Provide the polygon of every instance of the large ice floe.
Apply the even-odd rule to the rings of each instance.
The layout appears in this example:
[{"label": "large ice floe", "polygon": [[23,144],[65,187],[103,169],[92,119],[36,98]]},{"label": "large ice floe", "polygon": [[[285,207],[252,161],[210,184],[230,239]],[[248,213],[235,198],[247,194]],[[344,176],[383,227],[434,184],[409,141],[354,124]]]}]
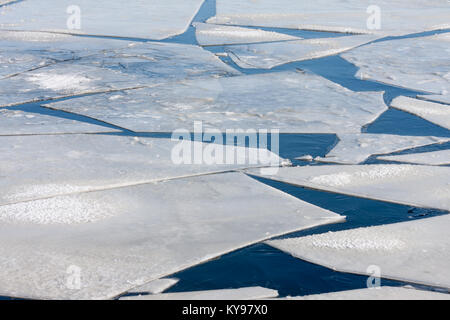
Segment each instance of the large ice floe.
[{"label": "large ice floe", "polygon": [[252,300],[273,298],[278,297],[278,292],[275,290],[259,287],[250,287],[246,288],[232,289],[212,290],[191,292],[184,292],[149,295],[126,296],[121,298],[120,300],[205,300],[209,301],[216,300]]},{"label": "large ice floe", "polygon": [[[128,137],[109,135],[82,135],[19,136],[0,137],[0,161],[1,165],[0,194],[0,205],[51,197],[51,196],[104,189],[158,181],[189,176],[219,172],[250,167],[279,166],[283,161],[275,154],[265,149],[252,149],[187,141],[173,141],[169,139]],[[209,153],[217,152],[217,161],[221,152],[224,160],[214,162],[207,159]],[[8,212],[4,210],[0,220],[15,219],[13,214],[4,215]],[[235,157],[235,162],[228,164],[225,158],[231,156]],[[33,219],[33,215],[27,218]]]},{"label": "large ice floe", "polygon": [[165,82],[178,81],[195,78],[203,78],[237,75],[241,73],[228,66],[213,54],[196,46],[164,43],[134,43],[123,48],[110,51],[101,51],[76,60],[57,63],[12,77],[0,80],[0,107],[28,102],[45,100],[96,92],[106,92],[115,90],[157,85]]},{"label": "large ice floe", "polygon": [[450,150],[448,149],[446,150],[429,152],[408,154],[401,155],[385,156],[378,157],[379,160],[383,160],[388,161],[409,163],[431,165],[450,165]]},{"label": "large ice floe", "polygon": [[[429,37],[417,38],[409,38],[377,42],[363,46],[342,54],[342,57],[360,68],[355,76],[360,78],[373,80],[418,91],[432,93],[436,95],[446,95],[450,94],[450,66],[448,59],[450,52],[450,38],[444,34]],[[448,7],[450,10],[450,3]]]},{"label": "large ice floe", "polygon": [[193,23],[196,30],[196,38],[199,44],[203,46],[224,45],[266,42],[294,40],[299,40],[299,37],[287,35],[282,33],[266,31],[259,29],[254,29],[242,27],[227,26],[201,23]]},{"label": "large ice floe", "polygon": [[285,0],[276,1],[268,0],[217,0],[217,11],[216,16],[208,19],[209,23],[236,25],[274,27],[336,32],[363,33],[373,33],[395,35],[402,35],[432,30],[450,28],[450,23],[448,17],[450,13],[450,7],[447,0],[380,0],[376,1],[342,0],[297,1]]},{"label": "large ice floe", "polygon": [[387,109],[381,92],[365,93],[353,92],[320,76],[295,72],[276,73],[196,80],[157,86],[159,87],[116,93],[88,96],[71,100],[48,104],[49,107],[89,116],[135,131],[147,131],[170,132],[176,129],[192,129],[194,121],[203,121],[204,128],[214,128],[224,131],[228,129],[278,129],[282,132],[291,133],[314,133],[359,132],[363,126],[374,121]]},{"label": "large ice floe", "polygon": [[345,164],[358,164],[363,162],[373,155],[388,154],[418,147],[450,141],[450,138],[429,137],[411,136],[404,136],[381,134],[338,134],[339,141],[340,140],[336,147],[323,158],[319,157],[316,161]]},{"label": "large ice floe", "polygon": [[401,96],[394,99],[391,103],[391,107],[413,114],[433,123],[446,129],[450,129],[450,106],[438,103],[431,102],[402,96]]},{"label": "large ice floe", "polygon": [[351,49],[375,40],[376,36],[364,35],[356,35],[344,37],[328,38],[309,39],[271,43],[240,45],[227,48],[230,57],[239,67],[243,68],[270,69],[280,65],[292,62],[314,59],[337,54]]},{"label": "large ice floe", "polygon": [[[450,167],[404,165],[374,165],[344,166],[334,165],[332,166],[316,166],[281,168],[276,175],[266,176],[266,178],[276,180],[295,185],[360,197],[419,207],[433,208],[445,210],[450,210]],[[260,173],[250,170],[251,174],[260,175]]]},{"label": "large ice floe", "polygon": [[314,295],[295,297],[289,297],[285,300],[450,300],[450,294],[446,294],[437,292],[422,290],[418,290],[407,287],[389,287],[384,286],[370,289],[361,289],[346,291],[327,293]]},{"label": "large ice floe", "polygon": [[450,215],[437,217],[402,223],[337,232],[332,232],[300,238],[269,241],[268,244],[299,258],[343,272],[372,275],[378,270],[381,277],[443,288],[450,290],[450,270],[448,266],[450,259],[450,237],[448,237],[448,231],[450,227]]},{"label": "large ice floe", "polygon": [[121,2],[112,2],[104,0],[98,0],[94,3],[89,0],[80,0],[75,3],[70,0],[28,0],[18,2],[14,4],[0,8],[0,29],[12,29],[40,31],[50,31],[68,33],[98,35],[105,36],[142,38],[159,40],[185,32],[204,0],[154,0],[150,1],[130,0],[125,5]]},{"label": "large ice floe", "polygon": [[[256,181],[240,173],[227,173],[182,179],[54,197],[35,201],[24,202],[0,207],[0,272],[0,294],[6,296],[36,298],[80,299],[91,298],[111,298],[144,284],[242,247],[283,234],[320,225],[342,221],[343,217],[290,196]],[[60,216],[68,219],[72,216],[96,217],[96,222],[71,224],[36,224],[43,220],[52,220]],[[82,278],[80,282],[70,281],[77,275]]]},{"label": "large ice floe", "polygon": [[179,279],[173,278],[162,278],[164,279],[160,279],[154,280],[143,285],[132,289],[126,294],[135,295],[154,295],[159,294],[167,290],[175,285],[179,282]]}]

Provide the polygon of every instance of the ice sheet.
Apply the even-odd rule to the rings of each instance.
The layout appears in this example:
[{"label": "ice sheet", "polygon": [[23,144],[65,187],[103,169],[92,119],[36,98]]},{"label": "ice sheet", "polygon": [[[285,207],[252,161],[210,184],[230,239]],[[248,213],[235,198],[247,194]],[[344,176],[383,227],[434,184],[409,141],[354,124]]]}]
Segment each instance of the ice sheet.
[{"label": "ice sheet", "polygon": [[128,293],[135,293],[148,295],[151,294],[159,294],[165,291],[173,286],[179,282],[179,280],[177,279],[169,278],[167,279],[160,279],[154,280],[142,286],[136,287],[138,288],[134,288]]},{"label": "ice sheet", "polygon": [[[217,12],[215,17],[208,19],[209,23],[290,28],[338,32],[377,33],[399,35],[446,28],[450,26],[449,19],[450,9],[447,0],[379,0],[375,1],[343,0],[296,1],[286,0],[275,1],[267,0],[217,0]],[[367,23],[374,21],[370,18],[376,16],[376,11],[368,7],[375,4],[380,10],[380,30],[375,23]]]},{"label": "ice sheet", "polygon": [[[44,206],[38,201],[28,202],[28,211],[22,211],[22,215],[39,216],[52,208],[57,215],[69,212],[73,215],[86,214],[77,210],[84,206],[91,207],[93,211],[106,211],[110,217],[90,223],[66,225],[37,225],[33,223],[5,222],[0,223],[0,295],[15,297],[73,299],[111,298],[144,284],[203,262],[237,249],[282,234],[319,225],[341,221],[343,217],[297,199],[258,182],[240,173],[227,173],[121,188],[49,198]],[[15,205],[0,207],[0,216],[12,211]],[[75,208],[65,207],[66,203],[76,203]]]},{"label": "ice sheet", "polygon": [[157,295],[147,295],[124,297],[119,300],[204,300],[208,301],[217,300],[255,300],[260,299],[273,298],[278,296],[278,291],[259,287],[251,287],[247,288],[214,290],[191,292],[170,293]]},{"label": "ice sheet", "polygon": [[107,36],[144,38],[159,40],[185,32],[194,17],[202,4],[204,0],[154,0],[150,1],[132,0],[125,2],[114,2],[103,0],[97,0],[93,2],[89,0],[79,0],[74,3],[72,0],[60,0],[56,2],[52,0],[29,0],[19,2],[13,5],[0,8],[0,28],[41,31],[50,31]]},{"label": "ice sheet", "polygon": [[319,58],[340,53],[375,40],[377,37],[369,35],[357,35],[334,38],[327,38],[311,39],[273,43],[242,45],[235,46],[228,48],[229,54],[233,61],[242,68],[270,69],[280,65],[292,62]]},{"label": "ice sheet", "polygon": [[44,100],[93,92],[105,92],[113,90],[146,86],[151,86],[167,82],[196,78],[238,75],[239,73],[218,59],[215,55],[196,46],[175,44],[153,43],[137,43],[124,48],[106,52],[99,52],[74,61],[58,63],[10,78],[0,80],[0,106],[14,105],[27,102]]},{"label": "ice sheet", "polygon": [[[441,167],[406,165],[376,165],[344,166],[335,165],[331,166],[313,166],[303,167],[281,168],[276,175],[266,176],[267,178],[301,186],[360,197],[420,207],[450,210],[450,167]],[[252,174],[259,175],[259,173],[250,170]]]},{"label": "ice sheet", "polygon": [[183,128],[192,131],[194,121],[203,121],[204,128],[216,128],[224,131],[228,129],[278,129],[282,132],[293,133],[310,133],[360,132],[362,126],[375,120],[387,109],[380,92],[374,93],[355,93],[319,76],[297,72],[275,73],[191,81],[120,93],[97,95],[49,104],[51,108],[64,110],[85,115],[121,126],[134,131],[146,131],[171,132],[175,129]]},{"label": "ice sheet", "polygon": [[448,237],[448,231],[450,227],[450,215],[437,217],[402,223],[337,232],[331,232],[323,234],[300,238],[270,241],[268,244],[302,259],[331,268],[337,271],[372,275],[369,266],[378,266],[382,278],[387,278],[450,289],[450,271],[448,267],[450,260],[450,237]]},{"label": "ice sheet", "polygon": [[402,155],[386,156],[378,157],[379,161],[380,160],[409,163],[431,165],[450,165],[450,150],[444,150],[440,151],[428,152],[422,153],[408,154]]},{"label": "ice sheet", "polygon": [[442,104],[410,98],[408,97],[401,96],[394,99],[391,103],[391,107],[413,114],[433,123],[447,129],[450,129],[450,106]]},{"label": "ice sheet", "polygon": [[430,36],[432,37],[412,38],[378,42],[363,46],[342,54],[342,57],[360,68],[355,76],[364,79],[368,79],[424,92],[429,92],[441,95],[449,94],[450,90],[450,65],[447,58],[450,54],[450,40],[444,35]]},{"label": "ice sheet", "polygon": [[340,140],[337,146],[323,158],[317,157],[316,161],[345,164],[358,164],[363,162],[368,159],[371,155],[376,155],[387,154],[423,146],[450,141],[450,138],[429,137],[411,136],[404,136],[380,134],[362,134],[339,134],[338,137]]},{"label": "ice sheet", "polygon": [[288,297],[287,300],[450,300],[450,295],[432,291],[418,290],[412,288],[402,287],[386,287],[384,286],[377,289],[362,289],[313,295],[297,297]]},{"label": "ice sheet", "polygon": [[194,23],[196,30],[196,37],[199,44],[204,46],[219,45],[241,44],[248,43],[268,42],[292,40],[299,40],[301,38],[284,34],[283,33],[264,31],[260,29],[252,29],[248,28],[199,23]]},{"label": "ice sheet", "polygon": [[418,97],[422,99],[427,100],[434,102],[450,105],[450,92],[449,94],[443,95],[418,95]]},{"label": "ice sheet", "polygon": [[[169,139],[128,137],[109,135],[64,135],[62,136],[24,136],[0,137],[0,205],[50,197],[57,195],[96,190],[175,178],[230,170],[249,167],[263,166],[263,159],[244,148],[229,146],[223,149],[224,157],[235,153],[237,161],[233,164],[208,164],[202,160],[202,164],[195,164],[195,156],[199,153],[197,148],[201,148],[200,153],[207,154],[206,144],[188,141],[185,145],[192,155],[182,164],[178,164],[180,142]],[[266,150],[263,154],[275,165],[281,164],[281,158]],[[177,156],[172,161],[172,151]]]},{"label": "ice sheet", "polygon": [[112,128],[74,120],[66,119],[54,116],[18,110],[11,110],[4,108],[0,108],[0,136],[7,135],[20,135],[43,134],[56,134],[79,133],[114,132],[118,130]]}]

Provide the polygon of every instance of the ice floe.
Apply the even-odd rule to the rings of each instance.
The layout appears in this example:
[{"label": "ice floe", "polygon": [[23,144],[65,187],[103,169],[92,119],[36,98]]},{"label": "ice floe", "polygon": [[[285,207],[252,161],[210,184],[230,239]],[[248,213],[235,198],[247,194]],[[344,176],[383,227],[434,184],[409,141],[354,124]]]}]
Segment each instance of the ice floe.
[{"label": "ice floe", "polygon": [[450,165],[450,150],[443,150],[439,151],[420,153],[408,154],[402,155],[384,156],[378,157],[379,160],[383,160],[388,161],[409,163],[429,165]]},{"label": "ice floe", "polygon": [[96,92],[101,92],[155,85],[166,82],[205,77],[217,77],[241,74],[228,66],[213,54],[196,46],[159,43],[140,43],[127,46],[126,48],[109,51],[101,51],[73,61],[68,61],[50,65],[33,71],[22,73],[16,76],[0,80],[0,106],[14,105],[27,102],[39,101]]},{"label": "ice floe", "polygon": [[391,103],[391,107],[413,114],[433,123],[446,129],[450,129],[450,106],[438,103],[431,102],[402,96],[401,96],[394,99]]},{"label": "ice floe", "polygon": [[269,241],[268,244],[299,258],[343,272],[347,272],[373,276],[375,268],[369,268],[374,265],[379,271],[381,278],[387,278],[450,289],[450,270],[448,266],[450,259],[450,237],[448,237],[448,231],[450,227],[450,215],[441,216],[409,222],[321,234],[307,237]]},{"label": "ice floe", "polygon": [[[39,201],[30,201],[21,213],[21,217],[30,216],[34,222],[43,214],[48,218],[49,208],[55,208],[55,215],[70,211],[72,216],[87,215],[81,211],[87,206],[95,204],[90,210],[96,216],[95,210],[105,210],[109,216],[91,223],[62,225],[24,223],[20,221],[0,223],[0,294],[4,296],[36,298],[71,299],[112,298],[139,286],[245,246],[283,234],[320,225],[342,221],[343,217],[290,196],[256,181],[240,173],[227,173],[119,188],[48,198],[44,205]],[[11,212],[15,205],[0,206],[0,217]],[[58,204],[78,203],[74,208],[64,208]]]},{"label": "ice floe", "polygon": [[387,110],[381,92],[366,93],[353,92],[320,76],[295,72],[276,73],[218,78],[163,85],[153,88],[116,93],[88,96],[71,100],[48,104],[52,108],[90,116],[135,131],[146,131],[171,132],[178,128],[192,129],[194,121],[204,121],[204,128],[214,128],[224,131],[228,129],[278,129],[282,132],[291,133],[315,133],[360,132],[362,126],[372,122]]},{"label": "ice floe", "polygon": [[363,162],[368,159],[371,155],[375,155],[388,154],[418,147],[450,141],[450,138],[429,137],[411,136],[404,136],[381,134],[339,134],[338,137],[340,140],[336,147],[323,158],[322,157],[316,158],[317,161],[344,164],[358,164]]},{"label": "ice floe", "polygon": [[268,42],[292,40],[299,40],[301,38],[284,34],[282,33],[266,31],[259,29],[255,29],[240,27],[227,26],[210,24],[200,23],[194,23],[196,30],[196,37],[199,44],[203,46],[240,44],[249,43]]},{"label": "ice floe", "polygon": [[405,287],[390,287],[382,286],[382,287],[367,289],[361,289],[346,291],[327,293],[314,295],[295,297],[289,297],[285,300],[450,300],[450,294],[446,294],[437,292],[421,290]]},{"label": "ice floe", "polygon": [[208,301],[217,300],[252,300],[274,298],[278,296],[278,291],[260,287],[247,287],[249,288],[230,289],[214,290],[191,292],[183,292],[154,295],[127,296],[120,299],[121,300],[204,300]]},{"label": "ice floe", "polygon": [[[183,141],[174,141],[170,139],[129,137],[110,135],[51,135],[49,136],[9,136],[0,137],[0,205],[45,198],[57,195],[98,190],[135,184],[153,182],[174,178],[261,166],[280,165],[283,161],[276,155],[267,150],[249,149],[231,146],[219,146],[224,158],[234,154],[236,161],[229,165],[225,160],[216,163],[207,163],[204,155],[208,154],[206,143]],[[187,161],[180,163],[176,157],[187,157]],[[15,214],[8,214],[8,220],[14,218]],[[270,163],[264,164],[263,155]],[[197,164],[196,159],[205,160]],[[7,217],[3,215],[0,220]]]},{"label": "ice floe", "polygon": [[[384,201],[419,207],[433,208],[445,210],[450,210],[450,167],[445,167],[410,165],[376,165],[346,166],[332,165],[334,166],[317,166],[281,168],[276,175],[266,176],[266,178],[301,186],[359,197]],[[260,175],[260,173],[249,170],[252,174]]]},{"label": "ice floe", "polygon": [[229,55],[236,64],[242,68],[270,69],[280,65],[292,62],[319,58],[340,53],[370,42],[376,39],[376,36],[364,35],[356,35],[343,37],[331,38],[306,39],[304,40],[257,44],[239,45],[227,48]]},{"label": "ice floe", "polygon": [[179,279],[169,278],[163,278],[165,279],[160,279],[154,280],[144,285],[140,286],[129,291],[128,293],[133,294],[147,294],[145,295],[154,294],[159,294],[163,292],[172,287],[179,282]]},{"label": "ice floe", "polygon": [[[419,38],[409,38],[377,42],[363,46],[342,54],[342,57],[357,66],[359,69],[356,76],[362,79],[368,79],[423,92],[427,92],[442,95],[450,94],[450,65],[447,58],[450,54],[450,39],[443,35],[435,35],[435,36]],[[450,11],[450,5],[448,7]]]},{"label": "ice floe", "polygon": [[13,29],[41,31],[51,31],[78,34],[85,34],[105,36],[142,38],[159,40],[185,32],[204,0],[154,0],[150,1],[130,0],[125,5],[121,2],[114,3],[104,0],[98,0],[94,2],[87,0],[80,0],[75,3],[70,0],[60,0],[56,3],[52,0],[29,0],[17,2],[13,5],[0,8],[0,29]]},{"label": "ice floe", "polygon": [[384,0],[372,1],[346,0],[321,0],[312,2],[302,1],[281,0],[276,2],[269,0],[217,0],[217,11],[216,16],[208,19],[208,23],[254,26],[276,27],[298,29],[338,32],[365,33],[375,33],[395,35],[401,35],[439,29],[450,28],[449,18],[450,10],[447,0]]}]

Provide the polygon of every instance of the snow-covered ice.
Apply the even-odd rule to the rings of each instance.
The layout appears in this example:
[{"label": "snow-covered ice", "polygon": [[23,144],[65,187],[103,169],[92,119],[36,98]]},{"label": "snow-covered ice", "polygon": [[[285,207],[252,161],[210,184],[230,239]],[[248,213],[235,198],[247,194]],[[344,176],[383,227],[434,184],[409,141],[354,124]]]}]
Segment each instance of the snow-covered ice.
[{"label": "snow-covered ice", "polygon": [[295,72],[250,75],[213,79],[188,81],[181,83],[163,85],[153,88],[123,92],[90,96],[49,104],[53,108],[90,116],[135,131],[147,131],[170,132],[178,128],[191,129],[194,121],[203,121],[205,127],[218,129],[224,131],[228,129],[278,129],[282,132],[291,133],[312,133],[359,132],[363,126],[374,121],[387,109],[381,92],[353,92],[320,76]]},{"label": "snow-covered ice", "polygon": [[203,46],[240,44],[249,43],[268,42],[294,40],[299,40],[301,38],[284,34],[282,33],[265,31],[260,29],[254,29],[242,27],[227,26],[201,23],[194,23],[196,30],[196,37],[199,44]]},{"label": "snow-covered ice", "polygon": [[187,292],[171,293],[155,295],[128,296],[120,298],[120,300],[204,300],[208,301],[219,300],[252,300],[273,298],[278,297],[278,291],[260,287],[247,287],[249,288],[230,289],[214,290]]},{"label": "snow-covered ice", "polygon": [[444,128],[450,129],[450,106],[438,103],[431,102],[402,96],[401,96],[394,99],[391,103],[391,107],[413,114]]},{"label": "snow-covered ice", "polygon": [[160,279],[154,280],[144,285],[134,288],[127,293],[148,294],[159,294],[163,292],[172,287],[179,282],[179,279],[169,278],[163,278],[165,279]]},{"label": "snow-covered ice", "polygon": [[150,1],[132,0],[127,1],[125,6],[123,2],[114,2],[103,0],[97,0],[93,2],[89,0],[79,0],[75,2],[71,0],[29,0],[18,2],[14,4],[0,8],[0,29],[11,29],[41,31],[51,31],[67,33],[120,37],[129,37],[159,40],[185,32],[204,0],[154,0]]},{"label": "snow-covered ice", "polygon": [[[395,35],[402,35],[432,30],[444,29],[450,27],[449,19],[450,7],[447,0],[383,0],[371,1],[349,0],[332,0],[304,1],[280,0],[276,1],[268,0],[217,0],[217,15],[207,20],[211,23],[237,25],[275,27],[337,32],[366,33],[373,33]],[[380,25],[377,24],[379,11]]]},{"label": "snow-covered ice", "polygon": [[[90,223],[54,225],[39,225],[19,221],[0,223],[0,295],[5,296],[33,298],[83,299],[90,298],[112,298],[139,286],[245,246],[283,234],[324,224],[341,222],[343,217],[300,200],[256,181],[241,173],[227,173],[183,179],[48,198],[44,207],[40,201],[30,201],[27,206],[28,211],[21,211],[22,216],[30,216],[35,220],[42,214],[47,214],[49,206],[54,208],[57,216],[62,209],[69,212],[70,208],[62,208],[57,204],[78,203],[71,211],[74,216],[87,213],[77,211],[87,204],[96,204],[91,210],[105,210],[109,217]],[[79,291],[67,285],[71,270],[77,270],[82,279]],[[11,212],[15,205],[1,206],[0,217]]]},{"label": "snow-covered ice", "polygon": [[450,165],[450,150],[447,150],[419,153],[401,155],[385,156],[378,157],[379,160],[383,160],[388,161],[409,163],[429,165]]},{"label": "snow-covered ice", "polygon": [[322,157],[316,158],[316,161],[345,164],[358,164],[363,162],[373,155],[387,154],[391,153],[428,145],[447,142],[450,141],[450,138],[431,137],[411,136],[405,136],[381,134],[338,134],[339,142],[336,147],[331,150],[323,159]]},{"label": "snow-covered ice", "polygon": [[321,234],[300,238],[269,241],[268,244],[291,254],[296,257],[313,263],[322,265],[337,271],[371,275],[370,266],[378,266],[382,278],[387,278],[450,289],[450,271],[448,267],[450,260],[450,239],[448,232],[450,225],[450,215],[442,216],[409,222]]},{"label": "snow-covered ice", "polygon": [[[418,207],[432,208],[446,210],[450,210],[450,167],[423,166],[409,165],[364,165],[350,166],[334,165],[330,166],[316,166],[281,168],[276,175],[264,176],[266,178],[306,187],[354,196],[396,203]],[[248,171],[256,176],[261,174],[253,170]]]},{"label": "snow-covered ice", "polygon": [[[450,66],[448,59],[450,52],[450,40],[447,36],[441,35],[434,35],[436,36],[417,38],[409,38],[377,42],[363,46],[342,54],[342,57],[360,68],[355,75],[359,78],[367,79],[415,90],[423,92],[427,92],[442,95],[449,94],[450,90]],[[448,7],[450,10],[450,3]]]},{"label": "snow-covered ice", "polygon": [[[206,145],[199,142],[186,142],[185,146],[191,150],[192,164],[176,164],[172,158],[172,152],[178,155],[176,147],[180,146],[180,142],[169,139],[151,138],[142,138],[107,135],[52,135],[48,136],[5,136],[0,138],[0,205],[49,197],[57,195],[89,191],[135,184],[152,182],[174,178],[261,166],[259,155],[240,147],[227,146],[223,148],[224,157],[231,153],[236,155],[236,164],[195,164],[194,159],[197,148],[201,148],[200,152],[206,153]],[[268,159],[273,160],[273,165],[281,164],[282,160],[273,153],[265,150]],[[15,215],[9,214],[8,220],[13,219]]]},{"label": "snow-covered ice", "polygon": [[296,297],[289,297],[285,300],[410,300],[450,300],[450,294],[446,294],[437,292],[421,290],[417,290],[413,288],[403,287],[391,287],[381,286],[383,287],[368,289],[361,289],[312,295]]},{"label": "snow-covered ice", "polygon": [[335,55],[375,40],[376,36],[366,35],[345,36],[347,37],[307,39],[303,40],[269,43],[242,45],[233,46],[228,48],[229,55],[236,64],[242,68],[270,69],[280,65],[292,62],[319,58],[331,55]]}]

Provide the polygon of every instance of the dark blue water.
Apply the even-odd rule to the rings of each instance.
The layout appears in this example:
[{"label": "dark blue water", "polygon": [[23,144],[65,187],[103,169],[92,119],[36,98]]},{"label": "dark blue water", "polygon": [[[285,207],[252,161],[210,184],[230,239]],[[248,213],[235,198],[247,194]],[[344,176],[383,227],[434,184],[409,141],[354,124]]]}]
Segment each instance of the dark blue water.
[{"label": "dark blue water", "polygon": [[[169,292],[237,288],[248,286],[261,286],[278,290],[281,296],[293,296],[324,293],[362,288],[366,287],[366,277],[338,272],[300,260],[264,244],[257,244],[226,255],[214,260],[178,273],[172,276],[181,279],[179,283],[167,291]],[[437,210],[423,209],[307,189],[269,180],[254,178],[261,182],[300,199],[348,217],[345,223],[319,227],[285,236],[296,237],[355,228],[403,222],[427,218],[449,213]],[[338,56],[333,56],[314,60],[289,63],[270,70],[248,69],[241,69],[225,56],[223,61],[245,74],[254,74],[295,70],[306,70],[324,77],[354,91],[384,91],[384,99],[387,105],[398,95],[415,96],[420,92],[395,87],[371,81],[366,81],[355,78],[356,67]],[[390,108],[375,121],[364,128],[364,132],[404,135],[427,135],[450,137],[450,131],[407,113]],[[280,156],[289,159],[296,165],[322,165],[318,163],[307,163],[293,159],[303,155],[319,156],[323,157],[339,142],[334,134],[280,134]],[[171,133],[136,133],[89,117],[40,107],[43,102],[22,105],[10,108],[89,123],[121,131],[106,134],[165,138],[171,137]],[[272,28],[263,29],[307,38],[338,37],[344,34]],[[195,29],[191,26],[184,34],[162,41],[167,42],[198,45],[195,36]],[[207,0],[193,21],[202,22],[215,15],[215,0]],[[399,154],[449,149],[450,143],[434,145],[396,153]],[[227,51],[226,46],[212,46],[205,49],[215,53]],[[398,286],[406,283],[382,279],[382,285]],[[446,31],[421,33],[398,38],[425,36]],[[372,157],[365,163],[386,163]],[[121,38],[127,41],[148,41],[144,39]],[[376,41],[387,41],[393,37]]]}]

